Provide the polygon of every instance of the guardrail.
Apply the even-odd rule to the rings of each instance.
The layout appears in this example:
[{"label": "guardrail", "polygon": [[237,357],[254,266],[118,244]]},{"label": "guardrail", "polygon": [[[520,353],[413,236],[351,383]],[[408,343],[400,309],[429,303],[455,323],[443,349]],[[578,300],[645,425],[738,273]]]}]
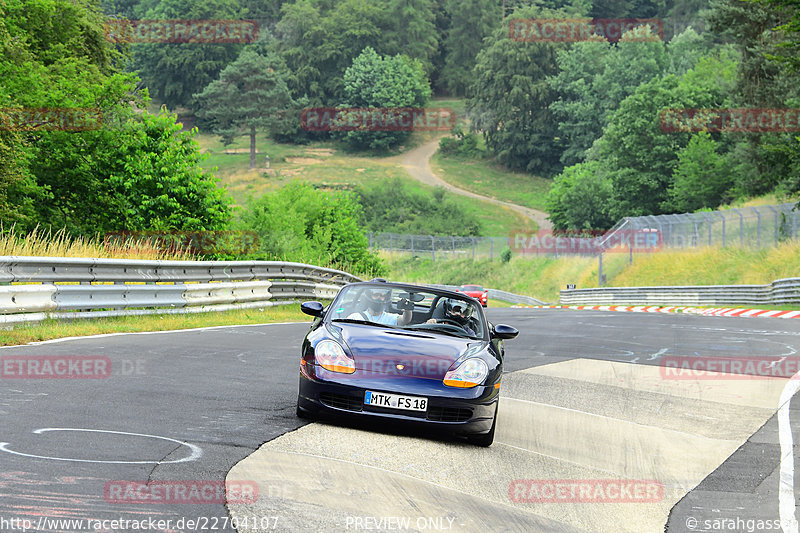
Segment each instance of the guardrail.
[{"label": "guardrail", "polygon": [[342,285],[362,279],[342,271],[299,263],[262,261],[171,261],[0,256],[0,299],[0,324],[43,320],[47,318],[76,318],[165,313],[200,312],[277,305],[301,298],[329,299],[335,296]]},{"label": "guardrail", "polygon": [[688,306],[759,305],[778,305],[787,304],[800,305],[800,278],[788,278],[775,281],[766,285],[740,285],[652,287],[612,287],[560,290],[560,303],[566,305],[647,305]]}]

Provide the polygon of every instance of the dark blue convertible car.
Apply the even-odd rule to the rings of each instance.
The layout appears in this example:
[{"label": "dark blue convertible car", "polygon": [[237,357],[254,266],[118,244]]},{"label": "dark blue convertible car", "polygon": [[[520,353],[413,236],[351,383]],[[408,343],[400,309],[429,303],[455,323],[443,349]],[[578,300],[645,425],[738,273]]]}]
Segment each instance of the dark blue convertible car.
[{"label": "dark blue convertible car", "polygon": [[341,289],[334,301],[326,308],[319,302],[304,302],[301,310],[315,318],[302,346],[297,415],[308,418],[326,414],[351,415],[374,419],[399,420],[442,427],[478,445],[490,446],[494,438],[504,355],[503,340],[516,337],[518,332],[514,327],[487,322],[480,302],[464,294],[414,285],[374,281],[350,284]]}]

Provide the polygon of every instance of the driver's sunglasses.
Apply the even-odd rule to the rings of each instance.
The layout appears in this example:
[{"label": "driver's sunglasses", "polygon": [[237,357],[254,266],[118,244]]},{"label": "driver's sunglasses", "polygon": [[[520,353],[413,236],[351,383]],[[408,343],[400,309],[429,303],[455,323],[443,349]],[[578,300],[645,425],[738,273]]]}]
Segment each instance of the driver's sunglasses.
[{"label": "driver's sunglasses", "polygon": [[371,293],[370,296],[373,300],[379,300],[385,302],[389,300],[389,293],[385,292],[380,292],[376,291]]}]

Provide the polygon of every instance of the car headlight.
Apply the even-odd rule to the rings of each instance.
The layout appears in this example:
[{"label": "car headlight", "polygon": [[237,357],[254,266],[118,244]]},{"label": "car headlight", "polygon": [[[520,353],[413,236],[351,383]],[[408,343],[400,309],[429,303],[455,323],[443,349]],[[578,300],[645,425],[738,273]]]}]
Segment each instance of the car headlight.
[{"label": "car headlight", "polygon": [[347,355],[340,344],[331,340],[322,340],[315,346],[314,353],[316,361],[319,365],[328,370],[335,372],[351,374],[355,372],[355,361]]},{"label": "car headlight", "polygon": [[488,365],[482,359],[476,358],[468,358],[453,370],[449,370],[445,375],[443,382],[446,386],[462,388],[469,388],[474,387],[482,383],[486,378],[488,374]]}]

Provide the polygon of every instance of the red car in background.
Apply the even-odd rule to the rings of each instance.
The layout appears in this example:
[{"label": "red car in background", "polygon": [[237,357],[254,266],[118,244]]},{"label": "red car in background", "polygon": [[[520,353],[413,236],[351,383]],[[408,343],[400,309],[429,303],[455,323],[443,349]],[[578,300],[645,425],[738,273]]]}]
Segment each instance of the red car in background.
[{"label": "red car in background", "polygon": [[488,299],[488,291],[489,290],[477,285],[463,285],[455,291],[462,293],[472,297],[480,301],[480,302],[483,307],[487,307]]}]

